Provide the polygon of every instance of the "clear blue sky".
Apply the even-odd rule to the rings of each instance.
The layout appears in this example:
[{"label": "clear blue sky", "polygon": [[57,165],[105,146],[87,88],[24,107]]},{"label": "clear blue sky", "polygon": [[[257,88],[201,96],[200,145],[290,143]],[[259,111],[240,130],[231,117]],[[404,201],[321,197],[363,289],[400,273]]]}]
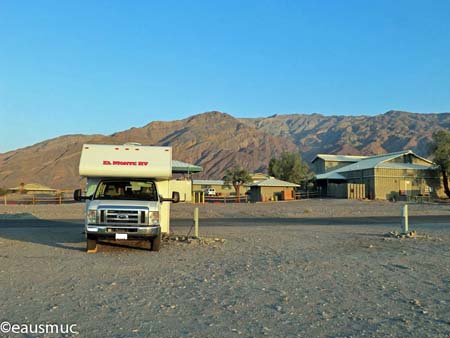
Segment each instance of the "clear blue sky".
[{"label": "clear blue sky", "polygon": [[0,153],[64,134],[110,133],[144,125],[153,120],[172,120],[211,110],[220,110],[238,117],[266,116],[277,113],[370,114],[379,114],[393,108],[417,112],[450,112],[450,1],[377,0],[337,1],[157,1],[34,1],[0,0]]}]

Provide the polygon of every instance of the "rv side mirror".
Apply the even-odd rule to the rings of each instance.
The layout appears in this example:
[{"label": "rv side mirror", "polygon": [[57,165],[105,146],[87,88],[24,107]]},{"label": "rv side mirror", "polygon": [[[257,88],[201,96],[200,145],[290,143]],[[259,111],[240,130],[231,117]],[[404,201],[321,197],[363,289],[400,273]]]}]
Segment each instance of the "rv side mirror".
[{"label": "rv side mirror", "polygon": [[73,197],[75,201],[82,201],[87,199],[87,197],[82,195],[82,190],[80,189],[76,189],[74,192]]},{"label": "rv side mirror", "polygon": [[174,203],[178,203],[180,200],[180,196],[179,192],[174,191],[172,194],[172,202]]},{"label": "rv side mirror", "polygon": [[173,193],[172,191],[172,198],[164,198],[161,196],[160,198],[162,202],[167,202],[178,203],[180,201],[180,197],[179,192],[174,191]]}]

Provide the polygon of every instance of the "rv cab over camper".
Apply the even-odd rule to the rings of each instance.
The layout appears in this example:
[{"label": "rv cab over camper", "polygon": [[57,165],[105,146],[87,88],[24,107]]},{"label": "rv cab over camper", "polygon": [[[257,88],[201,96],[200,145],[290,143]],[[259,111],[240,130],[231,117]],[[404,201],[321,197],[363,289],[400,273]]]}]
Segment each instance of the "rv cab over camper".
[{"label": "rv cab over camper", "polygon": [[87,179],[85,195],[80,189],[74,192],[74,199],[78,201],[86,200],[85,225],[87,252],[96,252],[98,240],[104,239],[111,240],[145,240],[149,242],[149,248],[153,251],[159,251],[161,243],[161,234],[169,232],[170,210],[170,202],[179,203],[179,193],[174,191],[170,197],[169,181],[172,175],[172,148],[166,147],[142,146],[135,143],[122,145],[103,145],[87,144],[83,145],[79,169],[79,174]]}]

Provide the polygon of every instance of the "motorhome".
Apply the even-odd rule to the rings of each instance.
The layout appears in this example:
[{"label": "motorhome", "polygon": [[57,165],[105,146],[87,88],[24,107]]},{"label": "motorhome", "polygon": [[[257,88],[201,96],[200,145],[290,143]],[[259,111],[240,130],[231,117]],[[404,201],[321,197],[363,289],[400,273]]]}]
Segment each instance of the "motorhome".
[{"label": "motorhome", "polygon": [[78,201],[86,200],[85,217],[86,252],[97,252],[97,240],[146,240],[151,251],[160,251],[162,233],[168,233],[170,225],[170,202],[175,203],[179,202],[179,193],[174,191],[170,197],[169,181],[172,175],[172,147],[145,146],[135,143],[128,143],[123,145],[83,144],[79,167],[79,174],[86,179],[86,188],[84,194],[80,188],[74,192],[74,199]]}]

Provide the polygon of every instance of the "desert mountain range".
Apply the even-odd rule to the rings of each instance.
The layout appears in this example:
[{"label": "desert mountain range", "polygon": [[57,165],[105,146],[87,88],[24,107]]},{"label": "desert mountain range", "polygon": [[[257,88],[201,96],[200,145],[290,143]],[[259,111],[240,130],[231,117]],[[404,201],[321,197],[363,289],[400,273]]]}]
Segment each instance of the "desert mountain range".
[{"label": "desert mountain range", "polygon": [[236,118],[226,113],[210,112],[192,116],[186,119],[167,122],[154,121],[142,127],[122,131],[109,135],[67,135],[44,141],[31,146],[0,154],[0,187],[10,187],[17,186],[21,183],[39,183],[57,188],[74,188],[80,186],[81,181],[78,175],[78,163],[83,143],[121,144],[127,142],[138,142],[144,145],[157,145],[172,146],[174,159],[202,166],[205,171],[196,177],[217,179],[222,177],[226,169],[237,164],[255,172],[265,172],[270,158],[279,156],[283,151],[300,152],[307,162],[319,153],[358,155],[369,155],[410,149],[423,156],[427,156],[427,147],[433,132],[439,129],[450,129],[450,113],[424,114],[395,111],[390,111],[384,114],[373,116],[326,116],[318,114],[306,115],[301,114],[283,115],[275,115],[264,118]]}]

